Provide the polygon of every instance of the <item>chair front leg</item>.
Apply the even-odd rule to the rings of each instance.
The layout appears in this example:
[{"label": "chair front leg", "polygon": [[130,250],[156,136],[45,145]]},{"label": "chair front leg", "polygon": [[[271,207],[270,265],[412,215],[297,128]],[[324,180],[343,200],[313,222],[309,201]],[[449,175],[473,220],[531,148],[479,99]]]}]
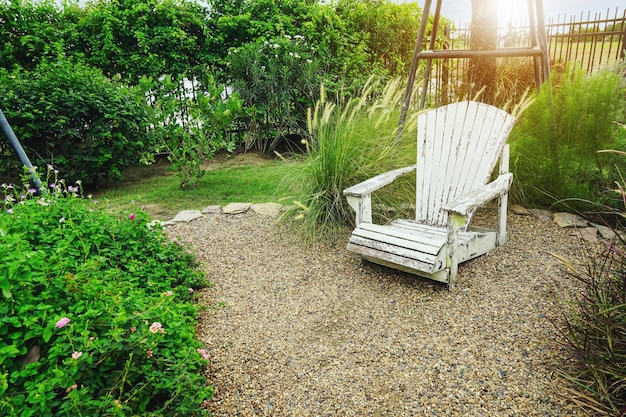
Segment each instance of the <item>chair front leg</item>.
[{"label": "chair front leg", "polygon": [[448,286],[450,290],[455,286],[456,277],[458,270],[458,256],[457,252],[458,244],[458,232],[467,224],[468,216],[461,215],[453,213],[449,213],[448,218],[448,230],[447,253],[447,267],[449,270],[449,277]]}]

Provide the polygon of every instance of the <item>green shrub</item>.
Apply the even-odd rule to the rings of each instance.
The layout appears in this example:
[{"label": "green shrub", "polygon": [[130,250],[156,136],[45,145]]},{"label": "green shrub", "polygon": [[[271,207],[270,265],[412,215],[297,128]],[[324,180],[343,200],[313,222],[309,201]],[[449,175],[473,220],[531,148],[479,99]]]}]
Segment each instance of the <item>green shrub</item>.
[{"label": "green shrub", "polygon": [[281,138],[291,133],[304,134],[306,127],[306,109],[313,105],[320,81],[319,66],[315,60],[313,52],[302,36],[286,36],[273,37],[268,40],[260,39],[233,50],[231,55],[230,72],[234,89],[240,94],[250,112],[248,148],[253,147],[264,153],[273,151]]},{"label": "green shrub", "polygon": [[31,1],[27,0],[17,1],[2,0],[0,4],[0,61],[0,67],[10,70],[18,68],[33,69],[44,59],[54,59],[65,51],[65,38],[71,36],[73,28],[71,21],[58,10],[58,4],[53,1]]},{"label": "green shrub", "polygon": [[[365,87],[361,97],[340,105],[326,101],[324,91],[314,109],[310,109],[308,122],[310,138],[307,155],[303,167],[298,167],[290,182],[297,190],[296,207],[298,212],[295,218],[302,218],[305,234],[309,236],[331,234],[346,225],[354,224],[355,215],[347,203],[343,190],[362,181],[392,169],[414,164],[416,159],[416,117],[408,120],[401,137],[396,137],[399,115],[399,108],[403,98],[403,91],[401,82],[397,79],[388,83],[380,96],[372,94],[376,83],[370,83]],[[375,207],[387,207],[391,213],[406,210],[405,204],[413,205],[415,197],[415,176],[409,175],[373,195]],[[383,211],[374,213],[380,217]]]},{"label": "green shrub", "polygon": [[181,79],[185,73],[191,77],[204,73],[205,66],[212,61],[211,38],[216,33],[210,30],[206,6],[198,2],[183,0],[122,0],[120,1],[101,1],[85,2],[82,10],[74,16],[70,15],[73,11],[67,4],[64,9],[64,19],[76,19],[75,29],[66,42],[69,52],[89,65],[98,68],[110,78],[119,77],[128,85],[137,85],[142,76],[157,78],[169,74]]},{"label": "green shrub", "polygon": [[[147,78],[142,79],[142,85],[156,96],[154,103],[155,122],[161,127],[157,147],[157,151],[166,151],[171,165],[170,169],[180,178],[180,189],[197,188],[205,172],[203,164],[210,160],[218,151],[225,150],[232,153],[238,144],[229,133],[236,119],[243,114],[242,101],[236,93],[226,96],[224,87],[218,85],[212,77],[208,76],[194,89],[184,88],[184,82],[174,82],[170,76],[166,76],[160,81],[156,82]],[[153,163],[154,155],[148,154],[147,160]]]},{"label": "green shrub", "polygon": [[[612,207],[619,207],[620,201],[612,192],[615,181],[620,180],[620,172],[624,172],[624,162],[614,155],[597,153],[608,148],[621,149],[626,138],[616,122],[623,122],[626,118],[626,85],[619,69],[604,69],[587,76],[582,70],[569,69],[562,77],[553,76],[551,82],[545,83],[535,100],[524,113],[511,134],[512,148],[512,166],[517,186],[521,185],[525,203],[529,205],[548,206],[556,203],[557,206],[584,211],[590,209],[595,202]],[[516,197],[520,201],[520,192]]]},{"label": "green shrub", "polygon": [[0,416],[117,415],[202,415],[201,402],[211,396],[212,390],[201,374],[207,355],[196,338],[194,330],[198,308],[194,301],[194,290],[208,284],[196,268],[195,258],[176,242],[169,241],[162,231],[147,228],[147,215],[140,213],[117,217],[98,211],[95,202],[72,198],[61,198],[60,194],[77,195],[80,185],[65,187],[63,181],[58,181],[40,198],[26,198],[33,190],[15,193],[11,186],[4,185],[5,208],[0,215],[0,299]]},{"label": "green shrub", "polygon": [[[102,178],[120,179],[122,168],[139,162],[141,152],[151,148],[148,133],[150,111],[143,92],[136,88],[126,88],[107,79],[98,70],[64,59],[53,62],[44,62],[31,71],[17,69],[11,72],[0,70],[0,106],[34,165],[43,166],[51,164],[58,168],[62,176],[70,181],[80,180],[86,184],[95,183]],[[14,156],[3,140],[3,157]]]}]

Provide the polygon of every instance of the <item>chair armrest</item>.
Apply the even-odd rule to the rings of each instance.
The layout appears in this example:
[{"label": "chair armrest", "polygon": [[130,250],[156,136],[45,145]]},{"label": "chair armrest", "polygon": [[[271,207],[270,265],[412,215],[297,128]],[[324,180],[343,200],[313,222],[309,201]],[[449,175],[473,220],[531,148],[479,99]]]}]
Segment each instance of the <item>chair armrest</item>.
[{"label": "chair armrest", "polygon": [[513,173],[505,173],[499,175],[497,179],[490,183],[465,195],[458,199],[443,206],[442,209],[451,213],[463,216],[467,215],[479,207],[508,191],[512,183]]},{"label": "chair armrest", "polygon": [[370,194],[375,191],[393,182],[395,179],[404,174],[412,171],[416,169],[416,164],[411,166],[397,169],[383,173],[348,188],[343,191],[343,194],[347,196],[356,196],[356,197]]}]

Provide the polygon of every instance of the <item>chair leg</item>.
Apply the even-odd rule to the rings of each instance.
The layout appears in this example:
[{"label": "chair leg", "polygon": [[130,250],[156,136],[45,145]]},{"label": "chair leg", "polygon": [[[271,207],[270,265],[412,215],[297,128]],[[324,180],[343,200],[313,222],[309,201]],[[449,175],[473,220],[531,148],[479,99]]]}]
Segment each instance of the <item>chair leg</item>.
[{"label": "chair leg", "polygon": [[458,270],[458,264],[455,263],[450,266],[449,270],[449,274],[448,289],[451,290],[455,287],[456,282],[456,278]]},{"label": "chair leg", "polygon": [[447,265],[449,272],[449,276],[448,287],[450,290],[454,288],[458,269],[458,257],[457,253],[458,239],[458,231],[467,223],[467,216],[457,215],[459,214],[450,213],[448,217]]}]

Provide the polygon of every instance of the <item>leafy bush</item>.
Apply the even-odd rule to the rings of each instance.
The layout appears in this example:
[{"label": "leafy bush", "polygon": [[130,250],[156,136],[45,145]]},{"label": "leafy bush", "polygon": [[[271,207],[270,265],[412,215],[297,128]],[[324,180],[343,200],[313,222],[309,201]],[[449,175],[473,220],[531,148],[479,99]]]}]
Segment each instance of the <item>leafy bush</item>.
[{"label": "leafy bush", "polygon": [[115,415],[202,415],[201,402],[211,396],[212,390],[200,373],[208,356],[195,336],[194,326],[198,308],[193,301],[194,290],[208,284],[196,268],[195,258],[178,243],[169,241],[162,231],[148,229],[146,215],[139,213],[118,218],[97,210],[94,202],[73,198],[61,198],[60,194],[77,195],[80,185],[66,186],[59,180],[41,198],[27,198],[34,190],[19,193],[5,184],[5,209],[0,215],[0,290],[0,416]]},{"label": "leafy bush", "polygon": [[5,1],[0,1],[0,40],[0,67],[10,70],[18,68],[33,69],[44,59],[56,59],[65,49],[65,38],[71,36],[73,28],[71,20],[65,18],[62,12],[57,9],[55,2],[45,1],[34,2],[30,1]]},{"label": "leafy bush", "polygon": [[[622,149],[626,138],[616,122],[623,122],[626,118],[626,84],[619,68],[599,70],[588,76],[581,70],[570,69],[560,79],[554,74],[551,82],[545,83],[535,100],[522,116],[511,134],[513,167],[515,182],[522,187],[523,203],[544,206],[556,203],[569,209],[588,210],[594,202],[619,208],[620,202],[611,191],[615,182],[620,179],[620,172],[624,172],[624,162],[614,155],[597,153],[606,148]],[[521,200],[519,192],[516,197]]]},{"label": "leafy bush", "polygon": [[[365,87],[361,97],[339,105],[326,101],[324,90],[314,109],[310,109],[308,122],[310,138],[307,155],[303,166],[292,176],[299,198],[295,206],[299,208],[295,218],[303,218],[303,231],[310,236],[331,234],[347,224],[354,224],[354,215],[343,194],[344,189],[389,170],[414,164],[416,159],[416,117],[407,121],[401,138],[396,138],[400,104],[403,98],[402,84],[397,79],[387,84],[380,95],[372,95],[376,83],[370,83]],[[403,204],[413,204],[415,196],[415,176],[407,175],[404,181],[399,181],[373,195],[375,206],[388,207],[390,212],[406,210]],[[382,212],[374,213],[380,217]]]},{"label": "leafy bush", "polygon": [[[180,177],[180,189],[197,188],[206,170],[202,164],[213,158],[218,151],[225,150],[233,152],[237,144],[228,131],[233,126],[233,122],[243,113],[242,102],[236,93],[226,96],[225,88],[217,84],[213,77],[205,77],[204,81],[193,88],[185,88],[184,82],[174,82],[170,76],[166,76],[158,83],[144,77],[142,84],[153,91],[156,97],[154,104],[155,121],[162,127],[161,136],[157,142],[157,149],[168,152],[168,159],[172,164],[170,168]],[[153,155],[148,155],[148,160],[153,159]]]},{"label": "leafy bush", "polygon": [[[112,78],[119,77],[125,82],[135,86],[143,75],[156,78],[167,74],[180,78],[185,74],[191,76],[203,73],[206,64],[212,60],[211,41],[212,32],[208,26],[206,7],[198,2],[183,0],[124,0],[122,1],[100,1],[88,2],[76,17],[74,36],[67,40],[70,53],[83,58],[87,64],[101,69],[104,74]],[[64,16],[69,19],[71,10],[66,7]]]},{"label": "leafy bush", "polygon": [[265,40],[261,39],[233,50],[230,66],[231,80],[234,88],[240,95],[251,112],[250,129],[247,147],[255,146],[259,150],[264,153],[273,151],[284,136],[292,133],[301,134],[305,132],[306,120],[306,109],[313,105],[321,77],[312,50],[301,35],[286,35]]},{"label": "leafy bush", "polygon": [[[102,178],[120,179],[123,168],[139,161],[141,152],[151,148],[149,136],[150,111],[143,92],[137,88],[128,88],[114,83],[107,79],[96,69],[64,59],[52,62],[43,62],[31,71],[17,69],[11,72],[0,70],[0,106],[34,165],[43,166],[54,164],[59,170],[62,176],[70,181],[81,180],[86,184],[95,183]],[[3,156],[13,156],[5,142]]]}]

